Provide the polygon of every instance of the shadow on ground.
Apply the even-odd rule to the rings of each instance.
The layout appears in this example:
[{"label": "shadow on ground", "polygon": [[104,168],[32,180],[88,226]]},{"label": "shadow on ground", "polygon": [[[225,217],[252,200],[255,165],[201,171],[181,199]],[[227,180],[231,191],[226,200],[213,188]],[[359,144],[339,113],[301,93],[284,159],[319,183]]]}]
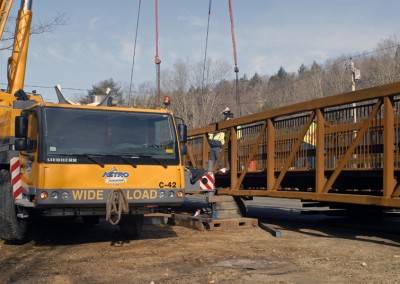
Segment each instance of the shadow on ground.
[{"label": "shadow on ground", "polygon": [[[31,222],[29,233],[25,243],[33,243],[37,246],[56,246],[75,245],[100,242],[110,242],[110,246],[119,246],[136,240],[134,239],[127,239],[120,231],[118,225],[112,225],[104,220],[100,220],[99,225],[90,225],[84,224],[81,218],[38,218]],[[144,225],[142,232],[136,239],[153,239],[172,238],[177,236],[170,225],[162,224],[150,225]],[[14,245],[20,245],[24,243],[5,242],[5,244]]]},{"label": "shadow on ground", "polygon": [[[278,231],[281,230],[295,231],[303,234],[319,236],[319,237],[338,238],[369,242],[396,247],[400,247],[400,217],[394,217],[374,218],[364,214],[363,218],[345,215],[337,216],[326,215],[323,213],[319,214],[305,215],[299,210],[298,205],[294,203],[293,209],[288,206],[289,199],[284,201],[285,208],[281,207],[278,199],[274,205],[274,200],[269,199],[263,204],[263,199],[257,199],[257,204],[248,203],[247,217],[257,219],[262,223]],[[197,209],[209,206],[206,202],[202,202],[198,199],[188,200],[180,210],[193,214]]]}]

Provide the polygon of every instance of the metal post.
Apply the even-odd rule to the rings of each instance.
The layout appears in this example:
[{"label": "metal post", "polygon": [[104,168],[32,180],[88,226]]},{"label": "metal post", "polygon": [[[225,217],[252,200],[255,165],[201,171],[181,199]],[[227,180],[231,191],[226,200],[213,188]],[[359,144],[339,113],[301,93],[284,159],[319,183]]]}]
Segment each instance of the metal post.
[{"label": "metal post", "polygon": [[202,154],[202,165],[203,169],[205,169],[207,168],[207,164],[206,163],[208,159],[210,148],[208,144],[208,140],[207,137],[208,133],[204,133],[206,134],[203,134],[202,145],[203,143]]},{"label": "metal post", "polygon": [[[352,83],[351,90],[352,92],[356,90],[355,79],[355,68],[353,60],[351,60],[351,79]],[[356,103],[352,103],[353,111],[353,120],[354,126],[357,122],[357,114]],[[354,152],[353,157],[354,161],[355,161],[352,166],[353,168],[357,168],[357,163],[356,161],[357,157],[357,156]],[[354,130],[353,133],[353,140],[356,138],[357,134],[357,130]]]},{"label": "metal post", "polygon": [[315,185],[317,193],[321,193],[324,186],[325,180],[325,174],[324,167],[325,169],[324,160],[324,142],[325,122],[324,117],[322,112],[319,108],[316,111],[316,123],[317,121],[316,131],[316,183]]},{"label": "metal post", "polygon": [[275,129],[274,124],[272,119],[267,119],[267,190],[272,190],[274,186],[275,182],[275,156],[274,158],[275,152]]},{"label": "metal post", "polygon": [[396,184],[394,174],[394,145],[395,141],[394,136],[394,111],[393,102],[390,97],[384,97],[384,138],[383,169],[383,197],[389,198],[392,194],[394,190]]},{"label": "metal post", "polygon": [[230,149],[227,150],[230,151],[230,155],[231,159],[230,162],[231,182],[231,187],[235,185],[236,185],[238,179],[237,174],[237,158],[238,154],[237,147],[237,132],[236,127],[231,127],[230,132],[230,136],[231,142],[230,140],[231,145]]}]

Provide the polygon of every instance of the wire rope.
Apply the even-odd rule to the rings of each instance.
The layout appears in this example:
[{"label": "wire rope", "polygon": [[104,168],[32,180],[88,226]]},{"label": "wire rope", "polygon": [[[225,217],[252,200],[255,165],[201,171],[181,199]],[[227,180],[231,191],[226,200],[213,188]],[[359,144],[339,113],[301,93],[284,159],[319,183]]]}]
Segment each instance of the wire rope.
[{"label": "wire rope", "polygon": [[138,33],[139,21],[141,6],[141,0],[138,0],[138,10],[137,17],[136,28],[135,37],[133,54],[132,59],[131,75],[130,80],[130,84],[128,98],[128,105],[131,106],[131,95],[132,91],[133,75],[134,66],[135,62],[135,58],[137,42]]},{"label": "wire rope", "polygon": [[[203,69],[202,80],[202,96],[204,93],[204,88],[205,74],[206,66],[207,54],[208,44],[209,32],[210,20],[211,14],[212,0],[209,0],[208,18],[207,26],[206,39],[204,57]],[[208,78],[207,76],[207,80],[208,82]]]}]

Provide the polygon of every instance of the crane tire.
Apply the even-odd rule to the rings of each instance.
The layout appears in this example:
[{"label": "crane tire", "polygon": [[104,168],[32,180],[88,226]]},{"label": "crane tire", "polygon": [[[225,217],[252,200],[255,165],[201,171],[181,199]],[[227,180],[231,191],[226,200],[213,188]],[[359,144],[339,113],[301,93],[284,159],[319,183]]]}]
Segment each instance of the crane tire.
[{"label": "crane tire", "polygon": [[143,222],[144,217],[143,214],[134,214],[132,215],[122,215],[119,224],[121,233],[126,237],[126,238],[131,239],[137,238],[140,234],[142,230]]},{"label": "crane tire", "polygon": [[89,226],[98,225],[100,220],[99,216],[82,216],[82,217],[84,224]]},{"label": "crane tire", "polygon": [[9,170],[2,169],[0,172],[0,238],[4,240],[13,241],[22,241],[26,238],[27,232],[28,227],[27,220],[23,219],[17,217],[17,209],[14,203],[14,199],[12,187],[11,182],[11,176]]}]

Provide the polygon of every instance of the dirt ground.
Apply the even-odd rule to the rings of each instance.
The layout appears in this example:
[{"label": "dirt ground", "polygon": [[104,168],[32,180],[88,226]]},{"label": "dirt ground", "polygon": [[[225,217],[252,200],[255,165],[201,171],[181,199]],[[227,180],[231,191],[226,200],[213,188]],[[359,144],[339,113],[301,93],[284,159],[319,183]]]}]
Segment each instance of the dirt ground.
[{"label": "dirt ground", "polygon": [[281,232],[281,237],[277,238],[259,227],[226,231],[198,231],[183,227],[163,224],[155,225],[145,225],[142,234],[139,239],[127,241],[121,235],[117,227],[102,222],[98,225],[87,227],[79,219],[64,221],[57,219],[37,224],[29,242],[21,245],[13,245],[0,240],[0,283],[188,283],[400,283],[400,238],[398,234],[392,234],[359,230],[351,228],[340,228],[323,223],[307,223],[288,221],[274,221],[269,224]]}]

